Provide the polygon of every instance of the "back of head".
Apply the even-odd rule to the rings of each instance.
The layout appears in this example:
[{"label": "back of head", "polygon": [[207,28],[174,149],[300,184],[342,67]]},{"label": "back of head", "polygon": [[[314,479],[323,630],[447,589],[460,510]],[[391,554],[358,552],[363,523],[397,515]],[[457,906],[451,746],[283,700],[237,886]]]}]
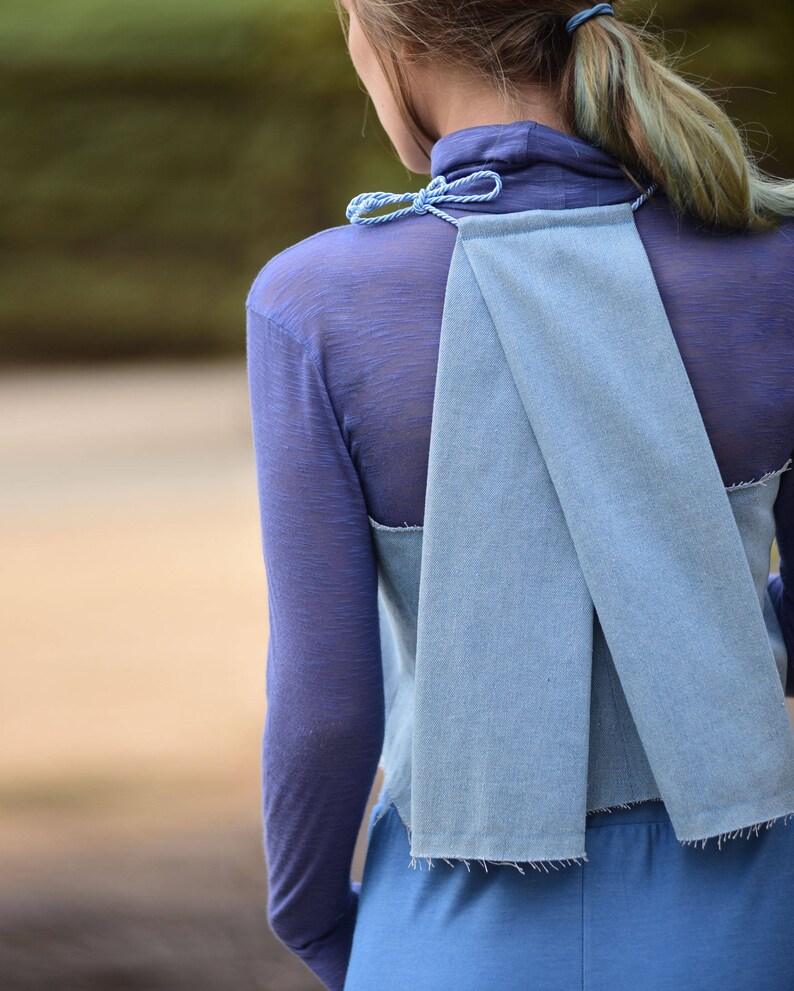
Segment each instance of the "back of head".
[{"label": "back of head", "polygon": [[691,214],[710,225],[746,231],[775,228],[782,217],[794,217],[794,182],[766,174],[758,166],[736,125],[714,99],[675,69],[676,59],[647,27],[633,24],[618,16],[587,16],[571,31],[570,21],[585,10],[582,0],[396,0],[349,0],[392,88],[400,111],[418,144],[432,145],[436,138],[427,131],[410,99],[410,88],[402,55],[408,49],[416,60],[462,69],[487,80],[509,101],[516,100],[521,87],[532,83],[557,95],[562,114],[581,138],[613,155],[629,172],[638,172],[658,183],[678,212]]}]

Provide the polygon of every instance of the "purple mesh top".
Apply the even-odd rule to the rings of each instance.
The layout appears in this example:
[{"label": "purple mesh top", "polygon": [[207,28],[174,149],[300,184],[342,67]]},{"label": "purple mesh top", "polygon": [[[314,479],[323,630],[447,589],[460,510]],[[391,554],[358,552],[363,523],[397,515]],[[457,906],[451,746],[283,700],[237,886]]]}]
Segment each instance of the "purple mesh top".
[{"label": "purple mesh top", "polygon": [[[263,742],[263,801],[265,849],[269,872],[268,920],[275,934],[333,991],[342,991],[355,920],[359,888],[350,879],[352,854],[378,765],[385,726],[377,599],[377,570],[368,517],[389,526],[422,525],[433,395],[445,286],[457,228],[434,215],[413,215],[375,226],[340,225],[317,233],[277,254],[257,275],[247,299],[247,359],[270,623],[266,684],[268,700]],[[634,214],[726,487],[782,468],[794,452],[794,220],[769,233],[716,233],[689,219],[677,221],[665,195],[659,191]],[[491,202],[442,205],[450,215],[570,208],[633,201],[650,181],[637,188],[608,153],[533,120],[465,128],[443,136],[432,148],[431,174],[452,180],[479,169],[494,169],[503,177],[503,191]],[[775,511],[781,575],[770,577],[770,592],[784,632],[790,660],[787,694],[794,690],[794,470],[783,472]]]}]

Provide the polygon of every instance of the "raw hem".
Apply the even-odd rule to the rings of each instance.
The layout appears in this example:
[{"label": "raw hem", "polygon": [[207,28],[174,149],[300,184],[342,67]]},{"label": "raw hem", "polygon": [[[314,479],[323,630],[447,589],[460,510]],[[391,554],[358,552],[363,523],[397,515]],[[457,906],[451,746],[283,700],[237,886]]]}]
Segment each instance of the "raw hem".
[{"label": "raw hem", "polygon": [[528,865],[532,869],[549,873],[550,869],[557,870],[575,864],[581,865],[589,860],[585,852],[582,856],[559,860],[515,861],[504,861],[480,859],[476,860],[471,860],[464,858],[448,858],[418,857],[412,856],[409,861],[409,866],[414,869],[418,866],[422,869],[421,860],[426,861],[429,869],[435,866],[433,860],[442,860],[451,867],[455,867],[459,863],[463,863],[471,873],[470,863],[473,862],[481,865],[487,873],[489,864],[500,866],[511,866],[516,868],[523,876],[526,872],[520,864]]},{"label": "raw hem", "polygon": [[452,867],[462,862],[470,873],[470,863],[476,863],[481,865],[487,873],[489,864],[515,867],[522,875],[526,873],[521,865],[528,866],[535,870],[548,872],[576,864],[580,865],[589,860],[585,851],[565,857],[559,857],[551,859],[499,859],[452,856],[413,854],[412,830],[403,822],[410,843],[412,848],[409,866],[414,869],[422,869],[421,861],[425,861],[430,869],[435,866],[433,860],[440,860]]},{"label": "raw hem", "polygon": [[[675,833],[681,845],[701,844],[704,848],[708,839],[716,839],[719,849],[723,840],[739,838],[747,831],[746,839],[759,833],[762,828],[769,828],[782,818],[785,825],[794,815],[794,791],[781,796],[774,796],[761,803],[744,803],[734,806],[727,806],[722,812],[719,823],[721,829],[712,828],[704,836],[702,830],[698,831],[698,822],[692,821],[686,826],[678,825],[673,821]],[[699,818],[710,814],[706,811]],[[753,818],[752,822],[748,823],[747,818]],[[765,818],[764,813],[772,813]],[[742,810],[747,810],[742,816]]]},{"label": "raw hem", "polygon": [[794,463],[794,458],[789,458],[781,468],[767,472],[762,477],[757,480],[737,483],[730,486],[725,487],[727,492],[740,490],[759,485],[764,485],[773,478],[790,469]]},{"label": "raw hem", "polygon": [[662,801],[661,796],[653,796],[647,798],[639,799],[623,803],[617,803],[610,806],[592,809],[588,809],[586,813],[587,816],[602,812],[611,812],[616,809],[627,809],[637,805],[657,801]]},{"label": "raw hem", "polygon": [[781,819],[786,826],[789,820],[794,818],[794,812],[790,812],[765,821],[761,821],[754,824],[731,831],[724,832],[703,838],[683,840],[679,841],[682,846],[695,845],[700,844],[703,849],[709,839],[717,839],[717,848],[721,849],[722,840],[729,840],[738,838],[742,836],[745,830],[747,830],[747,834],[745,838],[749,839],[753,833],[757,836],[762,828],[768,829]]}]

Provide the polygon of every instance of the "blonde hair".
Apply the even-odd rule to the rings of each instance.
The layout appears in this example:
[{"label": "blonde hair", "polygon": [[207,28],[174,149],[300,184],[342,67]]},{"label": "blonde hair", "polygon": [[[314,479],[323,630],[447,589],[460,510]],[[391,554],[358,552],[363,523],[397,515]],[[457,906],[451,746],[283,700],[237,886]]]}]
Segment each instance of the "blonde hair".
[{"label": "blonde hair", "polygon": [[[409,82],[399,53],[408,50],[419,59],[470,71],[495,86],[507,102],[519,102],[520,87],[532,82],[558,94],[561,112],[578,136],[612,155],[639,187],[634,170],[658,183],[678,212],[687,212],[712,225],[749,230],[776,227],[781,217],[794,217],[794,183],[761,171],[739,130],[715,99],[677,72],[678,57],[668,53],[659,37],[618,17],[591,17],[569,36],[565,26],[570,17],[586,8],[585,0],[554,0],[542,4],[517,0],[347,0],[384,71],[406,125],[425,155],[436,138],[426,130],[411,102]],[[345,31],[345,10],[335,1]]]}]

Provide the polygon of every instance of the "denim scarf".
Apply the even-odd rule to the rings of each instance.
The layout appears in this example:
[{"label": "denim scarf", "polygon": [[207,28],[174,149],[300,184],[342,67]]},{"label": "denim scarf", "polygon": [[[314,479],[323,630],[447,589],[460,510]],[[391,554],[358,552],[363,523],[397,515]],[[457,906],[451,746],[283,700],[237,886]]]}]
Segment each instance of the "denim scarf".
[{"label": "denim scarf", "polygon": [[[645,753],[679,841],[693,842],[794,813],[794,739],[776,663],[743,544],[701,416],[634,219],[635,204],[450,217],[432,203],[465,198],[440,179],[430,184],[416,212],[433,212],[458,227],[446,288],[431,429],[419,593],[409,835],[412,857],[512,862],[572,863],[584,858],[593,634],[597,615]],[[351,202],[347,216],[355,222],[381,222],[411,210],[363,221],[360,214],[395,194],[368,194]]]}]

